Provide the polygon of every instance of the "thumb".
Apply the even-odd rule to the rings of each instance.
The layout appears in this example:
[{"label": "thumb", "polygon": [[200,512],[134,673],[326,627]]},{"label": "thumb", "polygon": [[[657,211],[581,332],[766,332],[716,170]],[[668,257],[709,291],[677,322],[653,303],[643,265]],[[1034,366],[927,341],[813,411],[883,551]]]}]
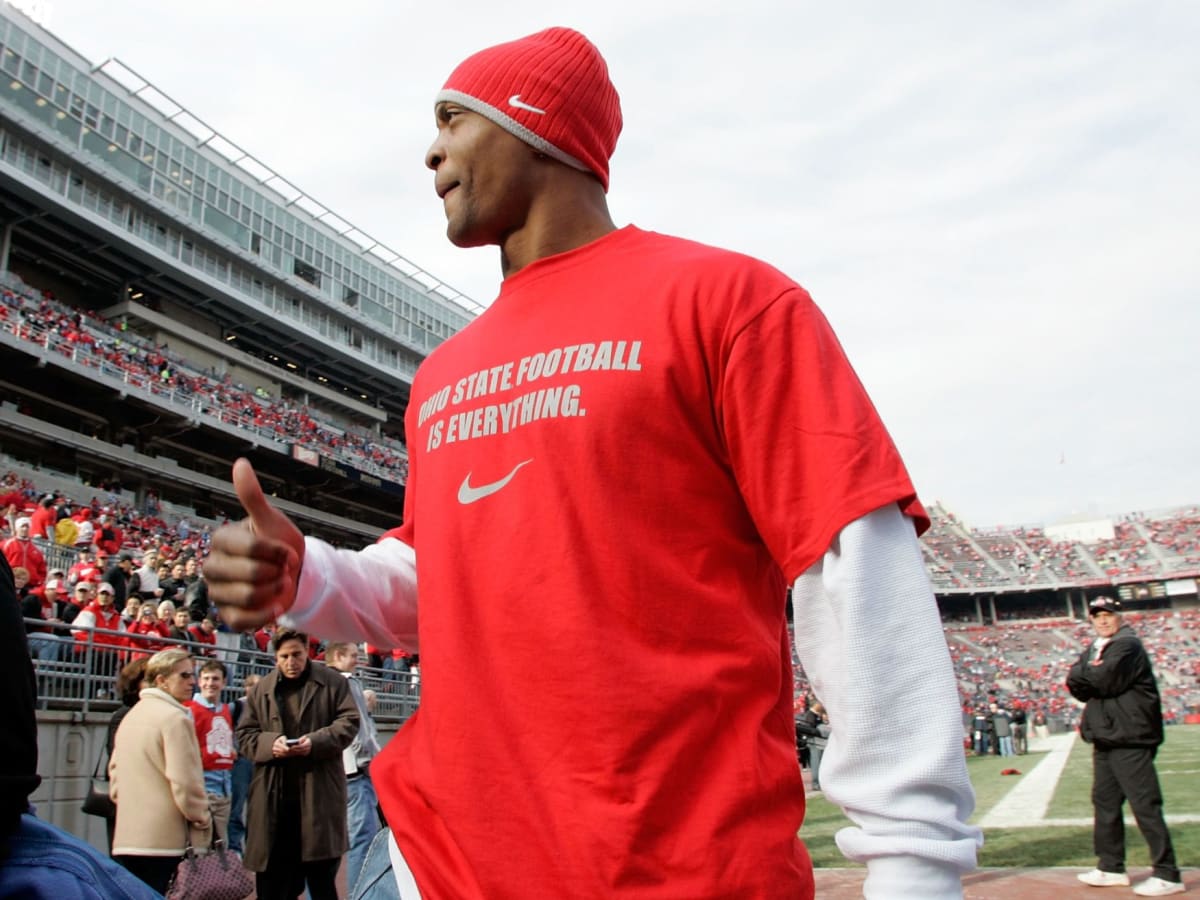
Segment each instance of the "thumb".
[{"label": "thumb", "polygon": [[251,463],[246,458],[240,458],[235,461],[232,472],[232,483],[239,501],[249,517],[252,526],[256,532],[261,532],[268,527],[278,514],[265,495]]}]

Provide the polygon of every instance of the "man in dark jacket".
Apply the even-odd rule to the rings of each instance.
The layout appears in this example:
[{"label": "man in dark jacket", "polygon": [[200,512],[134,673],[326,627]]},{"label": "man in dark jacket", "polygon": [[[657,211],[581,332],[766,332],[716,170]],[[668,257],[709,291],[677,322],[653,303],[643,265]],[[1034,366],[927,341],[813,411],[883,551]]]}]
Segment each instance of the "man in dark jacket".
[{"label": "man in dark jacket", "polygon": [[114,589],[114,605],[119,609],[123,609],[129,592],[128,587],[129,579],[134,569],[132,554],[127,551],[122,551],[119,555],[117,562],[104,571],[102,580],[112,585]]},{"label": "man in dark jacket", "polygon": [[308,657],[308,636],[292,630],[279,629],[272,640],[277,666],[250,691],[236,731],[240,752],[255,763],[246,810],[245,867],[257,873],[256,888],[258,900],[292,900],[307,887],[312,900],[337,900],[335,880],[340,858],[348,850],[346,778],[342,762],[343,750],[351,744],[359,729],[359,714],[345,677]]},{"label": "man in dark jacket", "polygon": [[1089,604],[1089,614],[1097,636],[1067,674],[1067,687],[1075,698],[1086,703],[1081,726],[1082,739],[1093,744],[1094,780],[1092,794],[1094,810],[1094,848],[1099,860],[1096,869],[1076,876],[1085,884],[1101,887],[1130,885],[1126,872],[1122,806],[1127,798],[1151,855],[1153,875],[1133,888],[1138,896],[1163,896],[1185,891],[1162,810],[1163,802],[1154,762],[1157,749],[1164,739],[1160,698],[1150,660],[1140,640],[1122,619],[1120,602],[1110,597],[1098,597]]}]

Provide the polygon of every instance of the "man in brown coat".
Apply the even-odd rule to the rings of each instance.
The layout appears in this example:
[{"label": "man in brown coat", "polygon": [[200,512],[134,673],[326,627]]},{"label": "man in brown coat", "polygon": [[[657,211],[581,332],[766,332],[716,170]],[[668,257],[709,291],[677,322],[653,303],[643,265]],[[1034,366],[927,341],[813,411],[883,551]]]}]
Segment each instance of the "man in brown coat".
[{"label": "man in brown coat", "polygon": [[345,679],[338,673],[308,659],[308,636],[281,628],[271,640],[278,666],[251,690],[236,731],[240,752],[256,764],[247,801],[245,866],[256,873],[256,889],[259,900],[292,900],[307,887],[313,900],[336,900],[335,876],[342,856],[348,848],[346,813],[347,793],[341,754],[359,732],[359,713]]}]

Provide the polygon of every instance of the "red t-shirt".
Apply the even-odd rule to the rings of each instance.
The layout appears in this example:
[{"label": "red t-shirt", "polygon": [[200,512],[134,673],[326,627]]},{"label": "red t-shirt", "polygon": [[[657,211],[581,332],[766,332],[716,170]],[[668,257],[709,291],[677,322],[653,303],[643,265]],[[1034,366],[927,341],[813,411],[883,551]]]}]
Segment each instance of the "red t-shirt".
[{"label": "red t-shirt", "polygon": [[204,770],[223,770],[232,768],[236,757],[234,730],[231,708],[228,704],[221,704],[219,712],[196,700],[192,700],[185,703],[192,713]]},{"label": "red t-shirt", "polygon": [[843,525],[894,501],[923,526],[927,521],[897,452],[825,320],[802,289],[776,270],[750,258],[628,227],[574,251],[534,263],[507,280],[493,307],[431,355],[416,376],[405,429],[411,454],[404,526],[391,533],[415,547],[420,589],[421,708],[372,765],[374,781],[390,826],[427,899],[586,896],[791,898],[812,896],[809,856],[797,836],[805,808],[795,750],[785,585],[820,558]]}]

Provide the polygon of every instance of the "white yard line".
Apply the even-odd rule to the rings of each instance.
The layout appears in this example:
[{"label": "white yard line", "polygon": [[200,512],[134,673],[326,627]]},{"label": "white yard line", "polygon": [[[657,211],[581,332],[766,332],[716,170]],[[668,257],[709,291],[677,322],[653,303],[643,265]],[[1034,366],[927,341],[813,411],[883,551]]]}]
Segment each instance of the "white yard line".
[{"label": "white yard line", "polygon": [[[1045,817],[1056,785],[1065,766],[1076,737],[1075,732],[1052,736],[1038,742],[1038,749],[1046,748],[1048,752],[978,823],[981,828],[1015,827],[1045,824]],[[1014,768],[1018,766],[1022,757],[1010,757]]]}]

